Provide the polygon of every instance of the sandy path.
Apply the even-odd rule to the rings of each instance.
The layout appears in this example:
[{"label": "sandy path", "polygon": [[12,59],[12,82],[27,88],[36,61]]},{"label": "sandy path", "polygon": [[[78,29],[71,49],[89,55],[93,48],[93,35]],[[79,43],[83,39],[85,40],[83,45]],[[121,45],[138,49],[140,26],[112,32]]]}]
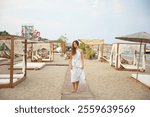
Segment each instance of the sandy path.
[{"label": "sandy path", "polygon": [[63,67],[57,66],[59,67],[51,66],[47,66],[42,69],[43,70],[32,71],[28,71],[28,78],[23,82],[19,84],[19,85],[14,88],[0,89],[0,99],[61,99],[61,90],[64,80],[65,75],[67,68],[68,67]]},{"label": "sandy path", "polygon": [[[46,66],[40,70],[28,70],[27,73],[27,78],[26,80],[15,87],[14,88],[0,89],[0,99],[36,99],[61,99],[61,92],[64,81],[65,76],[68,66]],[[55,58],[55,61],[59,63],[63,63],[64,61],[63,59],[58,56],[59,57]],[[6,72],[7,69],[3,66],[3,72]],[[68,63],[67,61],[64,62]]]},{"label": "sandy path", "polygon": [[[86,77],[88,84],[96,99],[144,99],[150,99],[150,89],[149,89],[142,84],[138,82],[137,82],[133,79],[128,77],[133,73],[137,73],[136,72],[126,71],[118,71],[116,70],[107,63],[101,63],[96,60],[91,60],[93,61],[87,60],[85,60],[85,67]],[[146,73],[148,73],[150,74],[148,70]]]}]

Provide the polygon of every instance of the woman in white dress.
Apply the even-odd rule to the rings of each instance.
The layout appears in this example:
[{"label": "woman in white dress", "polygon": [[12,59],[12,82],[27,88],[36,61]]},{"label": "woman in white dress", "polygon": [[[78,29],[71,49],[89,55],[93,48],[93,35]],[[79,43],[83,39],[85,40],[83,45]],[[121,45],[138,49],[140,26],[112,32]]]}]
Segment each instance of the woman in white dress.
[{"label": "woman in white dress", "polygon": [[75,41],[73,41],[71,50],[70,59],[71,75],[72,91],[73,92],[77,92],[79,85],[79,81],[83,80],[85,76],[84,75],[84,59],[82,51],[77,47],[79,47],[79,43],[76,39]]}]

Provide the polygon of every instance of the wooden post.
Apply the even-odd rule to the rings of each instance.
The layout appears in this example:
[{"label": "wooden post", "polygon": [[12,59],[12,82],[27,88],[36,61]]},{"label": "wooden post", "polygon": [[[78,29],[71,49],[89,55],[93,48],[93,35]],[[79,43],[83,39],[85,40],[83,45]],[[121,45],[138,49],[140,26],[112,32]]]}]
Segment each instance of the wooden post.
[{"label": "wooden post", "polygon": [[14,37],[12,35],[10,40],[11,42],[10,56],[10,87],[13,88],[13,71],[14,57]]},{"label": "wooden post", "polygon": [[27,74],[27,69],[26,71],[27,67],[27,39],[25,39],[24,48],[24,54],[25,66],[25,78]]},{"label": "wooden post", "polygon": [[100,61],[99,56],[99,54],[100,50],[99,52],[100,48],[99,46],[101,45],[98,45],[98,50],[97,48],[98,54],[98,61]]},{"label": "wooden post", "polygon": [[33,54],[33,43],[31,43],[31,62],[33,62],[32,58]]},{"label": "wooden post", "polygon": [[50,48],[51,52],[50,50],[51,57],[51,61],[53,61],[53,57],[52,59],[53,55],[53,43],[50,42],[49,45],[50,43]]},{"label": "wooden post", "polygon": [[116,64],[116,69],[118,69],[118,59],[119,47],[119,43],[117,43],[117,51],[116,55],[117,53]]},{"label": "wooden post", "polygon": [[102,44],[101,45],[101,60],[103,57],[104,47],[104,43]]},{"label": "wooden post", "polygon": [[144,44],[144,54],[146,54],[146,44]]},{"label": "wooden post", "polygon": [[54,60],[54,42],[53,44],[53,62]]},{"label": "wooden post", "polygon": [[61,45],[62,52],[63,56],[65,52],[64,49],[65,51],[64,46],[64,42],[62,40]]}]

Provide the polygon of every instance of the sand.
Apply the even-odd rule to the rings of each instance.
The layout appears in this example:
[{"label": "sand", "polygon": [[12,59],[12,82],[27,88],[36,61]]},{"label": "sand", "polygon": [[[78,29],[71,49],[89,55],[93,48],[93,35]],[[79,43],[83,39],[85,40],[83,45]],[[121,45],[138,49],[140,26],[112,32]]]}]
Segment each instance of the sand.
[{"label": "sand", "polygon": [[[132,73],[137,73],[134,71],[120,71],[116,70],[107,63],[101,63],[96,60],[91,60],[93,61],[87,60],[85,60],[85,65],[86,79],[91,90],[95,96],[96,99],[105,100],[113,100],[111,99],[118,100],[149,100],[150,98],[150,89],[141,83],[129,77]],[[150,74],[149,68],[147,68],[146,71],[147,74]]]},{"label": "sand", "polygon": [[[1,100],[6,99],[14,99],[12,100],[19,99],[23,99],[27,100],[32,99],[36,100],[38,99],[40,100],[47,99],[45,100],[50,99],[61,99],[61,92],[64,81],[65,76],[68,66],[46,66],[40,70],[28,70],[27,73],[27,79],[15,87],[13,88],[0,89],[0,98]],[[52,63],[68,63],[68,61],[63,59],[63,57],[57,56],[55,56],[55,61]],[[5,70],[7,70],[7,66],[0,67],[4,70],[4,71],[3,72],[7,72]],[[2,69],[1,68],[1,73],[2,71]]]},{"label": "sand", "polygon": [[[137,73],[134,71],[135,72],[129,71],[120,71],[116,70],[107,63],[101,63],[96,60],[85,60],[85,68],[86,82],[90,90],[94,96],[94,99],[103,100],[132,100],[130,99],[137,100],[149,100],[150,98],[150,89],[141,83],[129,77],[132,73]],[[43,69],[39,70],[28,70],[27,73],[28,71],[27,79],[23,82],[18,85],[14,88],[0,89],[0,98],[1,100],[6,99],[27,99],[25,100],[36,99],[42,100],[44,99],[53,100],[57,100],[61,99],[61,94],[63,89],[65,77],[68,67],[69,66],[45,66]],[[55,63],[60,64],[68,63],[68,60],[64,60],[64,58],[58,55],[56,56],[55,57],[55,61],[51,63]],[[149,64],[147,64],[147,68],[145,73],[150,74],[150,68]],[[7,68],[3,68],[4,70]]]}]

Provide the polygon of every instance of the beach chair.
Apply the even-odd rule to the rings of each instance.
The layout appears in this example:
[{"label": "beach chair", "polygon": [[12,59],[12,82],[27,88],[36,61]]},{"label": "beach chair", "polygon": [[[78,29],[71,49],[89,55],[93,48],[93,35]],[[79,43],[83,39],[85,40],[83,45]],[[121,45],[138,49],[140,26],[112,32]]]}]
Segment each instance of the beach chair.
[{"label": "beach chair", "polygon": [[0,56],[0,62],[3,61],[7,60],[7,58],[1,58]]},{"label": "beach chair", "polygon": [[[21,73],[17,73],[13,74],[13,82],[15,82],[20,79],[24,77],[25,75],[25,58],[23,55],[23,61],[21,65],[20,69],[22,69],[22,72]],[[0,74],[0,84],[7,83],[11,82],[10,81],[10,74]]]},{"label": "beach chair", "polygon": [[[32,45],[33,47],[32,46],[33,51],[32,49],[32,53],[31,56],[32,54],[31,61],[34,62],[49,62],[53,60],[53,53],[51,52],[50,43],[37,43]],[[44,50],[48,50],[47,51],[48,54],[42,54],[45,52],[39,52]]]},{"label": "beach chair", "polygon": [[0,58],[0,65],[2,65],[7,64],[7,60],[9,59],[6,58]]},{"label": "beach chair", "polygon": [[137,79],[136,76],[137,74],[132,74],[130,77],[135,79],[139,81],[149,87],[150,87],[150,74],[138,74],[138,77]]},{"label": "beach chair", "polygon": [[[26,69],[29,70],[39,70],[43,68],[46,64],[45,62],[39,62],[41,63],[37,62],[27,62],[27,66]],[[22,66],[23,63],[17,63],[19,64],[15,64],[14,67],[15,70],[20,70]]]},{"label": "beach chair", "polygon": [[[23,58],[23,63],[21,67],[22,71],[22,73],[17,73],[13,74],[13,83],[17,82],[18,80],[23,78],[25,75],[25,61]],[[0,84],[9,84],[10,82],[10,74],[0,74]],[[24,59],[24,56],[23,57]]]}]

